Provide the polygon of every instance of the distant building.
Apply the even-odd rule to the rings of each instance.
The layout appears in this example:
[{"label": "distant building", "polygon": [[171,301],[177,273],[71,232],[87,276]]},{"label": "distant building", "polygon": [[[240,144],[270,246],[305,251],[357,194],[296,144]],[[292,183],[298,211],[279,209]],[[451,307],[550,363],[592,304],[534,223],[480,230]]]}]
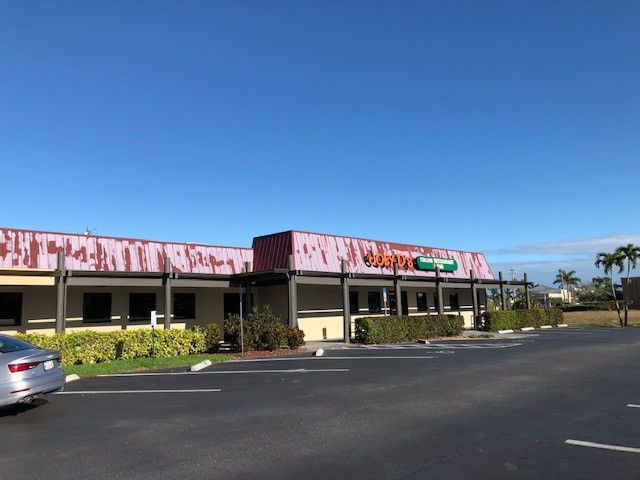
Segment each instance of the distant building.
[{"label": "distant building", "polygon": [[565,289],[559,289],[547,286],[539,285],[534,287],[529,290],[531,296],[537,299],[540,304],[544,306],[550,306],[553,299],[557,299],[561,301],[571,302],[571,292]]}]

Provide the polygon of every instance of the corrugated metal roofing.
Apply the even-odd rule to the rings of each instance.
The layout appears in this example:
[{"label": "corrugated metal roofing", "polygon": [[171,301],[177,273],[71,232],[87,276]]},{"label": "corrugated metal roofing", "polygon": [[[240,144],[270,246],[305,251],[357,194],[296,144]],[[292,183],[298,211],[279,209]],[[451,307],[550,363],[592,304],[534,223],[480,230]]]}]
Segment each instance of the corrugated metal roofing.
[{"label": "corrugated metal roofing", "polygon": [[158,272],[163,271],[164,257],[170,257],[174,272],[214,274],[232,274],[244,272],[244,262],[253,260],[253,250],[247,248],[225,247],[195,244],[166,242],[75,234],[33,231],[5,228],[0,228],[0,268],[32,268],[55,269],[57,261],[57,252],[62,249],[65,254],[65,267],[70,270],[93,271]]},{"label": "corrugated metal roofing", "polygon": [[[349,273],[366,274],[391,274],[390,268],[372,266],[365,261],[369,253],[393,255],[404,255],[414,258],[421,255],[456,259],[459,270],[442,275],[455,278],[467,278],[472,268],[477,278],[488,279],[494,278],[486,259],[481,253],[411,245],[357,238],[297,231],[289,231],[253,238],[253,249],[109,237],[0,228],[0,268],[32,268],[55,269],[57,251],[65,251],[65,267],[70,270],[93,271],[158,272],[163,271],[163,260],[166,255],[171,259],[173,271],[186,273],[227,274],[243,273],[245,261],[253,262],[253,271],[287,267],[288,255],[294,254],[294,269],[301,270],[337,273],[341,271],[341,260],[346,259]],[[432,277],[436,274],[431,271],[421,271],[411,268],[400,272],[405,275]]]},{"label": "corrugated metal roofing", "polygon": [[[367,274],[391,274],[390,268],[368,266],[365,258],[370,252],[394,255],[405,255],[414,258],[421,255],[455,259],[459,265],[457,271],[441,275],[454,278],[468,278],[472,268],[477,279],[494,279],[493,274],[483,253],[411,245],[357,238],[297,231],[289,231],[255,238],[253,243],[256,260],[256,265],[260,264],[264,268],[285,268],[288,254],[294,254],[294,269],[327,272],[340,272],[342,259],[347,260],[347,268],[350,273]],[[411,269],[401,270],[403,275],[434,277],[436,272]]]}]

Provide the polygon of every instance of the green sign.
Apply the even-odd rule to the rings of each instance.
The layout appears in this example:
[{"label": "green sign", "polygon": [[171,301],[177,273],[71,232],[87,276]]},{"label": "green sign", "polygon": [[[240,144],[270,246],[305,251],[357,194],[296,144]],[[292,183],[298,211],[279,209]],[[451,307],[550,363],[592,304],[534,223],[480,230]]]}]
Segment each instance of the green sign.
[{"label": "green sign", "polygon": [[428,256],[420,256],[416,258],[416,268],[420,270],[435,270],[437,265],[441,272],[455,272],[458,268],[458,264],[456,260],[451,258],[440,258]]}]

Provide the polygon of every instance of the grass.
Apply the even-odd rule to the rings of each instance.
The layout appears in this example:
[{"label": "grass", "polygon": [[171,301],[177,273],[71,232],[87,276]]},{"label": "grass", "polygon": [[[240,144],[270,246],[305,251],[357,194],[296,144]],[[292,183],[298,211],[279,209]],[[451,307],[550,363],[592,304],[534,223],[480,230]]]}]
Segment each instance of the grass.
[{"label": "grass", "polygon": [[232,359],[234,356],[227,354],[196,354],[162,358],[142,358],[127,360],[120,360],[91,364],[63,366],[64,371],[67,375],[76,374],[81,377],[92,376],[103,374],[124,373],[149,370],[189,366],[208,359],[213,363],[220,363]]},{"label": "grass", "polygon": [[[619,327],[619,322],[616,311],[595,311],[573,312],[563,312],[564,322],[572,326],[586,326],[609,327]],[[629,310],[628,325],[631,326],[640,326],[640,310]]]}]

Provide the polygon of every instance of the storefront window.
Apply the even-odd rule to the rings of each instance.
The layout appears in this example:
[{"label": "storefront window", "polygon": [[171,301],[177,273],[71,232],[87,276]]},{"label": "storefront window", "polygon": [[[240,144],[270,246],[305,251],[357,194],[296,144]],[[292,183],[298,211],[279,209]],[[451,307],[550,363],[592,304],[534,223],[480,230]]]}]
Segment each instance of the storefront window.
[{"label": "storefront window", "polygon": [[417,309],[419,312],[423,312],[428,311],[428,306],[427,293],[425,292],[418,292],[416,293],[417,303]]},{"label": "storefront window", "polygon": [[101,293],[84,293],[83,298],[83,316],[82,321],[85,323],[102,323],[111,322],[111,314],[112,298],[111,293],[99,292]]},{"label": "storefront window", "polygon": [[129,298],[129,321],[150,321],[150,312],[156,309],[156,297],[155,293],[130,293]]},{"label": "storefront window", "polygon": [[195,311],[195,293],[174,293],[173,309],[174,319],[195,319],[196,314]]},{"label": "storefront window", "polygon": [[22,293],[16,292],[2,292],[0,295],[0,326],[15,326],[20,325],[21,320],[22,302]]},{"label": "storefront window", "polygon": [[380,292],[368,292],[368,309],[369,313],[381,313],[381,307]]},{"label": "storefront window", "polygon": [[353,291],[349,292],[350,313],[353,314],[358,314],[359,312],[359,305],[358,292]]},{"label": "storefront window", "polygon": [[449,295],[449,301],[451,310],[459,310],[460,306],[458,293],[453,293]]}]

